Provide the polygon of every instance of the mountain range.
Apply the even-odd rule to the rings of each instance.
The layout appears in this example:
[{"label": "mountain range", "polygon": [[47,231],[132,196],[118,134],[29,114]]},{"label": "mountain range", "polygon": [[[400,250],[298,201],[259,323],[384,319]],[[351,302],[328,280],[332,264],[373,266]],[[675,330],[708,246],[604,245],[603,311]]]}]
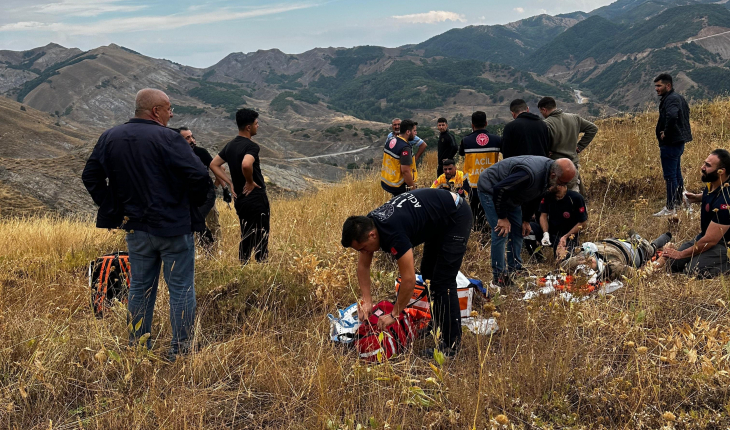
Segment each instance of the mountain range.
[{"label": "mountain range", "polygon": [[[214,152],[236,134],[233,113],[242,106],[252,107],[262,113],[259,137],[267,181],[284,191],[303,191],[340,178],[353,169],[379,164],[382,143],[391,117],[412,117],[420,121],[419,135],[435,146],[435,119],[444,115],[458,134],[469,130],[469,115],[475,110],[486,110],[492,126],[510,120],[508,105],[513,98],[523,98],[534,108],[539,97],[551,94],[565,110],[593,116],[640,109],[656,101],[651,81],[659,72],[673,73],[676,88],[691,99],[712,97],[730,90],[730,12],[725,1],[687,0],[621,0],[589,12],[577,12],[555,16],[541,15],[502,25],[456,28],[417,44],[391,48],[373,46],[316,48],[300,54],[287,54],[275,49],[230,54],[214,65],[202,69],[150,57],[114,44],[87,51],[52,44],[26,51],[0,51],[0,91],[5,97],[0,108],[13,113],[5,126],[18,130],[1,135],[5,146],[0,153],[0,197],[19,193],[31,200],[20,206],[61,211],[91,211],[94,207],[80,188],[67,203],[56,193],[31,184],[33,175],[40,181],[77,181],[78,167],[103,129],[125,121],[132,115],[134,95],[140,88],[153,87],[167,91],[176,110],[170,126],[189,125],[202,145]],[[40,160],[62,161],[72,167],[47,174]]]}]

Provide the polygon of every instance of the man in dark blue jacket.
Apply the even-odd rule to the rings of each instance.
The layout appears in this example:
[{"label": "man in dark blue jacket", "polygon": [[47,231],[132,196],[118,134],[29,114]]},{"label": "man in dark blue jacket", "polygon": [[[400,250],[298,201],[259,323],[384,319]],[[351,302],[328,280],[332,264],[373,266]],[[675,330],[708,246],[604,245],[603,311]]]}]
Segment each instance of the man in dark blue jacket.
[{"label": "man in dark blue jacket", "polygon": [[654,81],[656,92],[660,96],[659,117],[656,127],[656,135],[659,143],[661,163],[666,184],[666,206],[653,216],[666,216],[676,214],[676,207],[683,199],[684,184],[681,169],[681,158],[686,143],[692,140],[689,118],[690,110],[686,100],[679,94],[674,91],[672,77],[668,74],[660,74]]},{"label": "man in dark blue jacket", "polygon": [[[195,251],[192,231],[202,231],[204,222],[196,208],[204,203],[211,183],[207,170],[182,136],[166,126],[173,113],[169,99],[164,92],[152,89],[143,89],[137,93],[135,104],[135,117],[126,123],[108,130],[102,134],[85,166],[82,177],[85,186],[98,206],[97,228],[120,228],[127,231],[126,239],[132,272],[128,306],[130,327],[137,328],[130,332],[130,344],[136,344],[144,334],[150,333],[161,264],[170,295],[170,318],[172,326],[172,340],[168,358],[174,360],[178,354],[189,352],[196,305],[194,285],[194,271]],[[151,340],[147,339],[147,348],[151,348]]]}]

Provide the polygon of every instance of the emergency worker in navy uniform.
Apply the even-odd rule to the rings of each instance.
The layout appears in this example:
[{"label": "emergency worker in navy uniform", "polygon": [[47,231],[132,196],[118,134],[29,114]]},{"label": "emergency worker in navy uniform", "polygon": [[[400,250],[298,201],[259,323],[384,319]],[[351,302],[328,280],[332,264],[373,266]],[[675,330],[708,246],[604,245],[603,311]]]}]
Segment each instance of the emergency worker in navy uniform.
[{"label": "emergency worker in navy uniform", "polygon": [[[379,328],[385,328],[394,322],[397,315],[405,309],[412,295],[416,280],[413,248],[424,243],[423,254],[420,269],[424,279],[430,280],[430,298],[433,304],[431,309],[435,325],[440,328],[442,335],[438,349],[447,356],[453,356],[459,348],[461,340],[461,315],[457,291],[456,276],[460,269],[472,226],[472,214],[469,206],[462,197],[447,190],[426,188],[400,194],[365,216],[351,216],[344,222],[341,242],[344,247],[350,247],[359,252],[357,271],[358,281],[362,295],[358,312],[360,319],[365,321],[372,311],[373,305],[371,290],[370,268],[374,253],[379,250],[391,255],[397,262],[402,282],[391,314],[381,316],[378,323]],[[433,350],[424,350],[424,356],[433,356]]]},{"label": "emergency worker in navy uniform", "polygon": [[475,230],[484,232],[488,224],[478,194],[477,185],[481,172],[498,162],[502,144],[501,137],[487,132],[487,114],[481,111],[477,111],[472,114],[471,124],[473,132],[462,139],[458,153],[464,157],[463,170],[473,191],[470,195],[470,204],[474,219],[473,224]]}]

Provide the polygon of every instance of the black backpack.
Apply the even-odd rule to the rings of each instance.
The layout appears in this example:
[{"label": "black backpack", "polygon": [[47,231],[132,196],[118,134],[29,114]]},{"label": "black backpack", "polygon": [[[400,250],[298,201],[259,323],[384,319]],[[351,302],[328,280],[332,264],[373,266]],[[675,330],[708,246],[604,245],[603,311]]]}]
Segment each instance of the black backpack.
[{"label": "black backpack", "polygon": [[128,254],[127,252],[120,252],[104,255],[89,263],[88,273],[89,279],[89,285],[91,292],[91,306],[97,318],[102,318],[106,310],[110,309],[113,299],[116,299],[123,303],[127,303],[130,283],[131,271]]}]

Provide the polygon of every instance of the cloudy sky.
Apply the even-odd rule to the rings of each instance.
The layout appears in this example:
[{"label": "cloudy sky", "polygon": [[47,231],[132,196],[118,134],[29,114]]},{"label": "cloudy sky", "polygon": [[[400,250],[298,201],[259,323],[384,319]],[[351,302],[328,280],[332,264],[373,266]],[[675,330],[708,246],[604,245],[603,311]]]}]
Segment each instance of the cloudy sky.
[{"label": "cloudy sky", "polygon": [[315,47],[349,47],[368,44],[391,47],[420,42],[454,27],[485,24],[502,24],[543,13],[556,14],[579,10],[588,11],[613,2],[609,0],[468,0],[450,2],[430,0],[408,1],[394,0],[147,0],[2,0],[2,13],[0,17],[0,49],[24,50],[54,42],[67,47],[76,47],[86,50],[111,43],[122,45],[150,56],[169,59],[186,65],[209,67],[231,52],[247,52],[263,49],[277,48],[288,53],[299,53]]}]

